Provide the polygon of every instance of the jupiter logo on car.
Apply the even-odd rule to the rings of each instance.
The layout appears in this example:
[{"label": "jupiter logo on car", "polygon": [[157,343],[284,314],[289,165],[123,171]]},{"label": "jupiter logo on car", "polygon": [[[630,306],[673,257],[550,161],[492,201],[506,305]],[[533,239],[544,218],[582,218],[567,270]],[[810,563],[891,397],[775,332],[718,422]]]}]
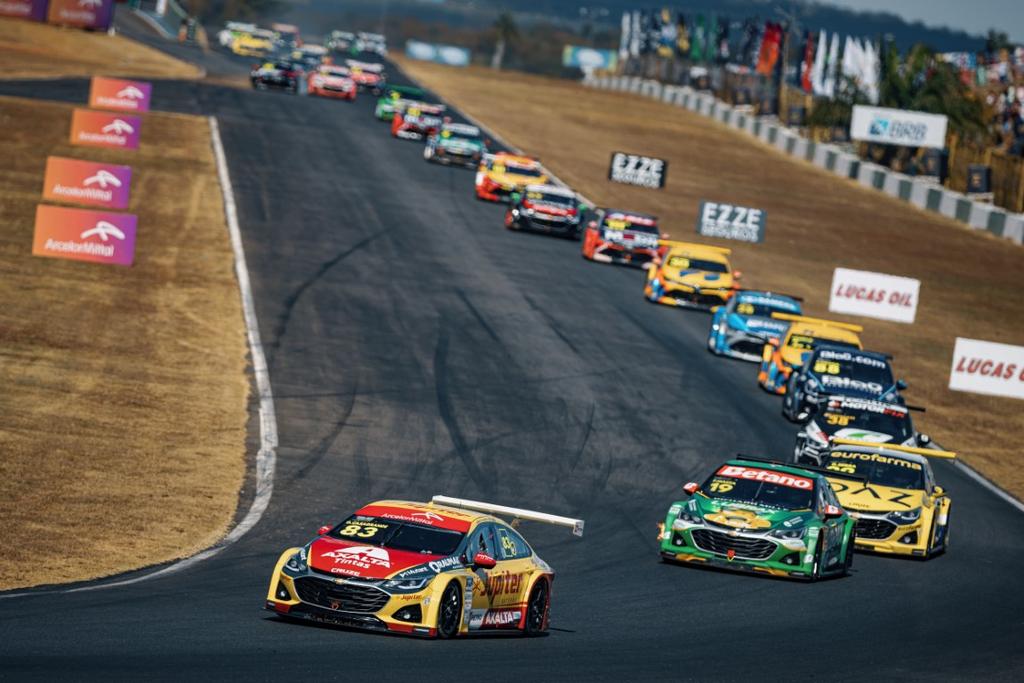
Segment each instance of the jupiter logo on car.
[{"label": "jupiter logo on car", "polygon": [[114,213],[43,205],[39,205],[37,209],[32,253],[37,256],[123,265],[131,265],[133,261],[137,219],[135,215]]},{"label": "jupiter logo on car", "polygon": [[100,77],[92,77],[90,89],[89,106],[94,108],[134,112],[144,112],[149,110],[152,87],[150,83]]},{"label": "jupiter logo on car", "polygon": [[131,173],[131,167],[56,157],[49,157],[47,161],[43,195],[46,200],[93,205],[114,209],[123,209],[128,207]]},{"label": "jupiter logo on car", "polygon": [[138,148],[141,120],[135,116],[94,111],[82,109],[74,109],[70,139],[72,144],[89,146],[134,149]]}]

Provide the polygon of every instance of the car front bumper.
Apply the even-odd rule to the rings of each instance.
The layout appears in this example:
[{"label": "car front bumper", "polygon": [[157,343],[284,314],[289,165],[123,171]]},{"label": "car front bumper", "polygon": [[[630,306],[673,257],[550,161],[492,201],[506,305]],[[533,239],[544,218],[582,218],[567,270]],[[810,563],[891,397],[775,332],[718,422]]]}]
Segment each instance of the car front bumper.
[{"label": "car front bumper", "polygon": [[[682,529],[669,529],[663,533],[660,549],[661,555],[664,559],[738,571],[744,571],[798,579],[810,579],[813,573],[813,554],[809,552],[804,540],[774,539],[762,534],[751,534],[697,525]],[[759,549],[756,556],[744,555],[753,546]],[[728,550],[731,546],[735,553],[730,558]],[[693,533],[704,534],[698,540]]]}]

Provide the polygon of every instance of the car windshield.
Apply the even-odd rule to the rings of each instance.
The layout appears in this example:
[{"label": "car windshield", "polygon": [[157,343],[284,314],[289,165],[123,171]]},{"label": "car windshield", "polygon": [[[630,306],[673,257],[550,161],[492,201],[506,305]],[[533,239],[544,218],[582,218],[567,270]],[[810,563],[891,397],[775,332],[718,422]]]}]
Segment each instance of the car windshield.
[{"label": "car windshield", "polygon": [[734,311],[737,314],[745,316],[762,317],[769,318],[775,312],[798,314],[800,310],[784,301],[773,302],[769,300],[761,299],[750,299],[740,298],[737,302]]},{"label": "car windshield", "polygon": [[847,451],[833,451],[823,459],[822,466],[830,472],[829,476],[865,479],[867,484],[906,489],[925,489],[924,468],[922,464],[904,458],[875,453],[862,453]]},{"label": "car windshield", "polygon": [[811,362],[810,369],[814,376],[820,381],[824,388],[837,394],[849,390],[879,394],[892,387],[894,383],[889,362],[852,351],[834,351],[830,349],[820,349]]},{"label": "car windshield", "polygon": [[570,207],[576,206],[573,198],[564,195],[533,191],[528,191],[525,195],[525,199],[536,202],[540,202],[548,204]]},{"label": "car windshield", "polygon": [[882,411],[837,409],[826,409],[816,422],[825,434],[831,436],[842,430],[844,438],[859,438],[856,431],[873,432],[891,436],[896,443],[902,443],[913,437],[913,429],[911,420],[908,413],[893,408]]},{"label": "car windshield", "polygon": [[762,468],[736,465],[725,465],[709,478],[701,488],[702,493],[715,500],[730,501],[786,510],[811,509],[814,491],[814,482],[810,478]]},{"label": "car windshield", "polygon": [[678,255],[668,258],[668,266],[674,268],[693,270],[715,273],[727,273],[728,271],[726,264],[703,259],[694,258]]},{"label": "car windshield", "polygon": [[[514,165],[503,166],[499,164],[495,164],[495,170],[498,172],[503,172],[508,174],[529,177],[541,177],[542,174],[539,168],[522,166],[512,166]],[[498,170],[501,166],[504,170]]]},{"label": "car windshield", "polygon": [[635,223],[623,218],[606,218],[603,223],[603,228],[611,230],[619,230],[660,236],[659,228],[655,225],[647,225]]},{"label": "car windshield", "polygon": [[335,538],[393,549],[425,554],[450,556],[458,548],[464,537],[463,533],[414,523],[364,515],[354,515],[330,531],[328,535]]},{"label": "car windshield", "polygon": [[462,132],[448,129],[441,132],[441,137],[447,140],[451,140],[475,142],[479,142],[481,137],[477,134]]}]

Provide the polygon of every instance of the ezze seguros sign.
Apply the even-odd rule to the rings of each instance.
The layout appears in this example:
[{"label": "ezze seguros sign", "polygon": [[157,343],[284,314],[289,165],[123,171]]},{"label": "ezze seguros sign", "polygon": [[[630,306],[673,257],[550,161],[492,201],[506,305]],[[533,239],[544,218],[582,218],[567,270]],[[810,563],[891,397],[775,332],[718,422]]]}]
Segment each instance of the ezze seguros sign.
[{"label": "ezze seguros sign", "polygon": [[696,229],[697,233],[704,236],[723,238],[755,243],[763,242],[766,223],[766,211],[758,209],[717,202],[703,201],[700,207]]},{"label": "ezze seguros sign", "polygon": [[656,158],[619,152],[613,152],[608,174],[609,180],[615,182],[653,189],[659,189],[664,187],[667,170],[667,161]]}]

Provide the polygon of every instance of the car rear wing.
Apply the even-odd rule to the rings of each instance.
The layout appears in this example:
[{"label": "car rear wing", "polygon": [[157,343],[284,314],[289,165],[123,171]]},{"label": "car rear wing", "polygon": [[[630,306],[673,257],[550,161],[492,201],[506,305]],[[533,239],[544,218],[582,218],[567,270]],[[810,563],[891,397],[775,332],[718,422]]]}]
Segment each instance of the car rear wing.
[{"label": "car rear wing", "polygon": [[958,455],[954,452],[931,448],[923,448],[884,443],[882,444],[853,439],[833,438],[830,443],[839,446],[853,446],[867,448],[880,453],[885,450],[910,453],[929,457],[945,459],[956,459]]},{"label": "car rear wing", "polygon": [[731,249],[727,248],[698,243],[662,239],[658,241],[658,246],[673,247],[695,247],[706,250],[718,252],[724,255],[731,255]]},{"label": "car rear wing", "polygon": [[483,502],[461,499],[440,495],[436,495],[431,499],[433,503],[491,514],[506,516],[516,519],[540,522],[571,528],[574,536],[582,537],[584,528],[584,520],[576,519],[540,512],[516,508]]},{"label": "car rear wing", "polygon": [[840,322],[836,321],[776,312],[772,312],[772,318],[793,322],[804,322],[815,323],[843,329],[854,332],[859,333],[863,331],[863,327],[857,324]]}]

